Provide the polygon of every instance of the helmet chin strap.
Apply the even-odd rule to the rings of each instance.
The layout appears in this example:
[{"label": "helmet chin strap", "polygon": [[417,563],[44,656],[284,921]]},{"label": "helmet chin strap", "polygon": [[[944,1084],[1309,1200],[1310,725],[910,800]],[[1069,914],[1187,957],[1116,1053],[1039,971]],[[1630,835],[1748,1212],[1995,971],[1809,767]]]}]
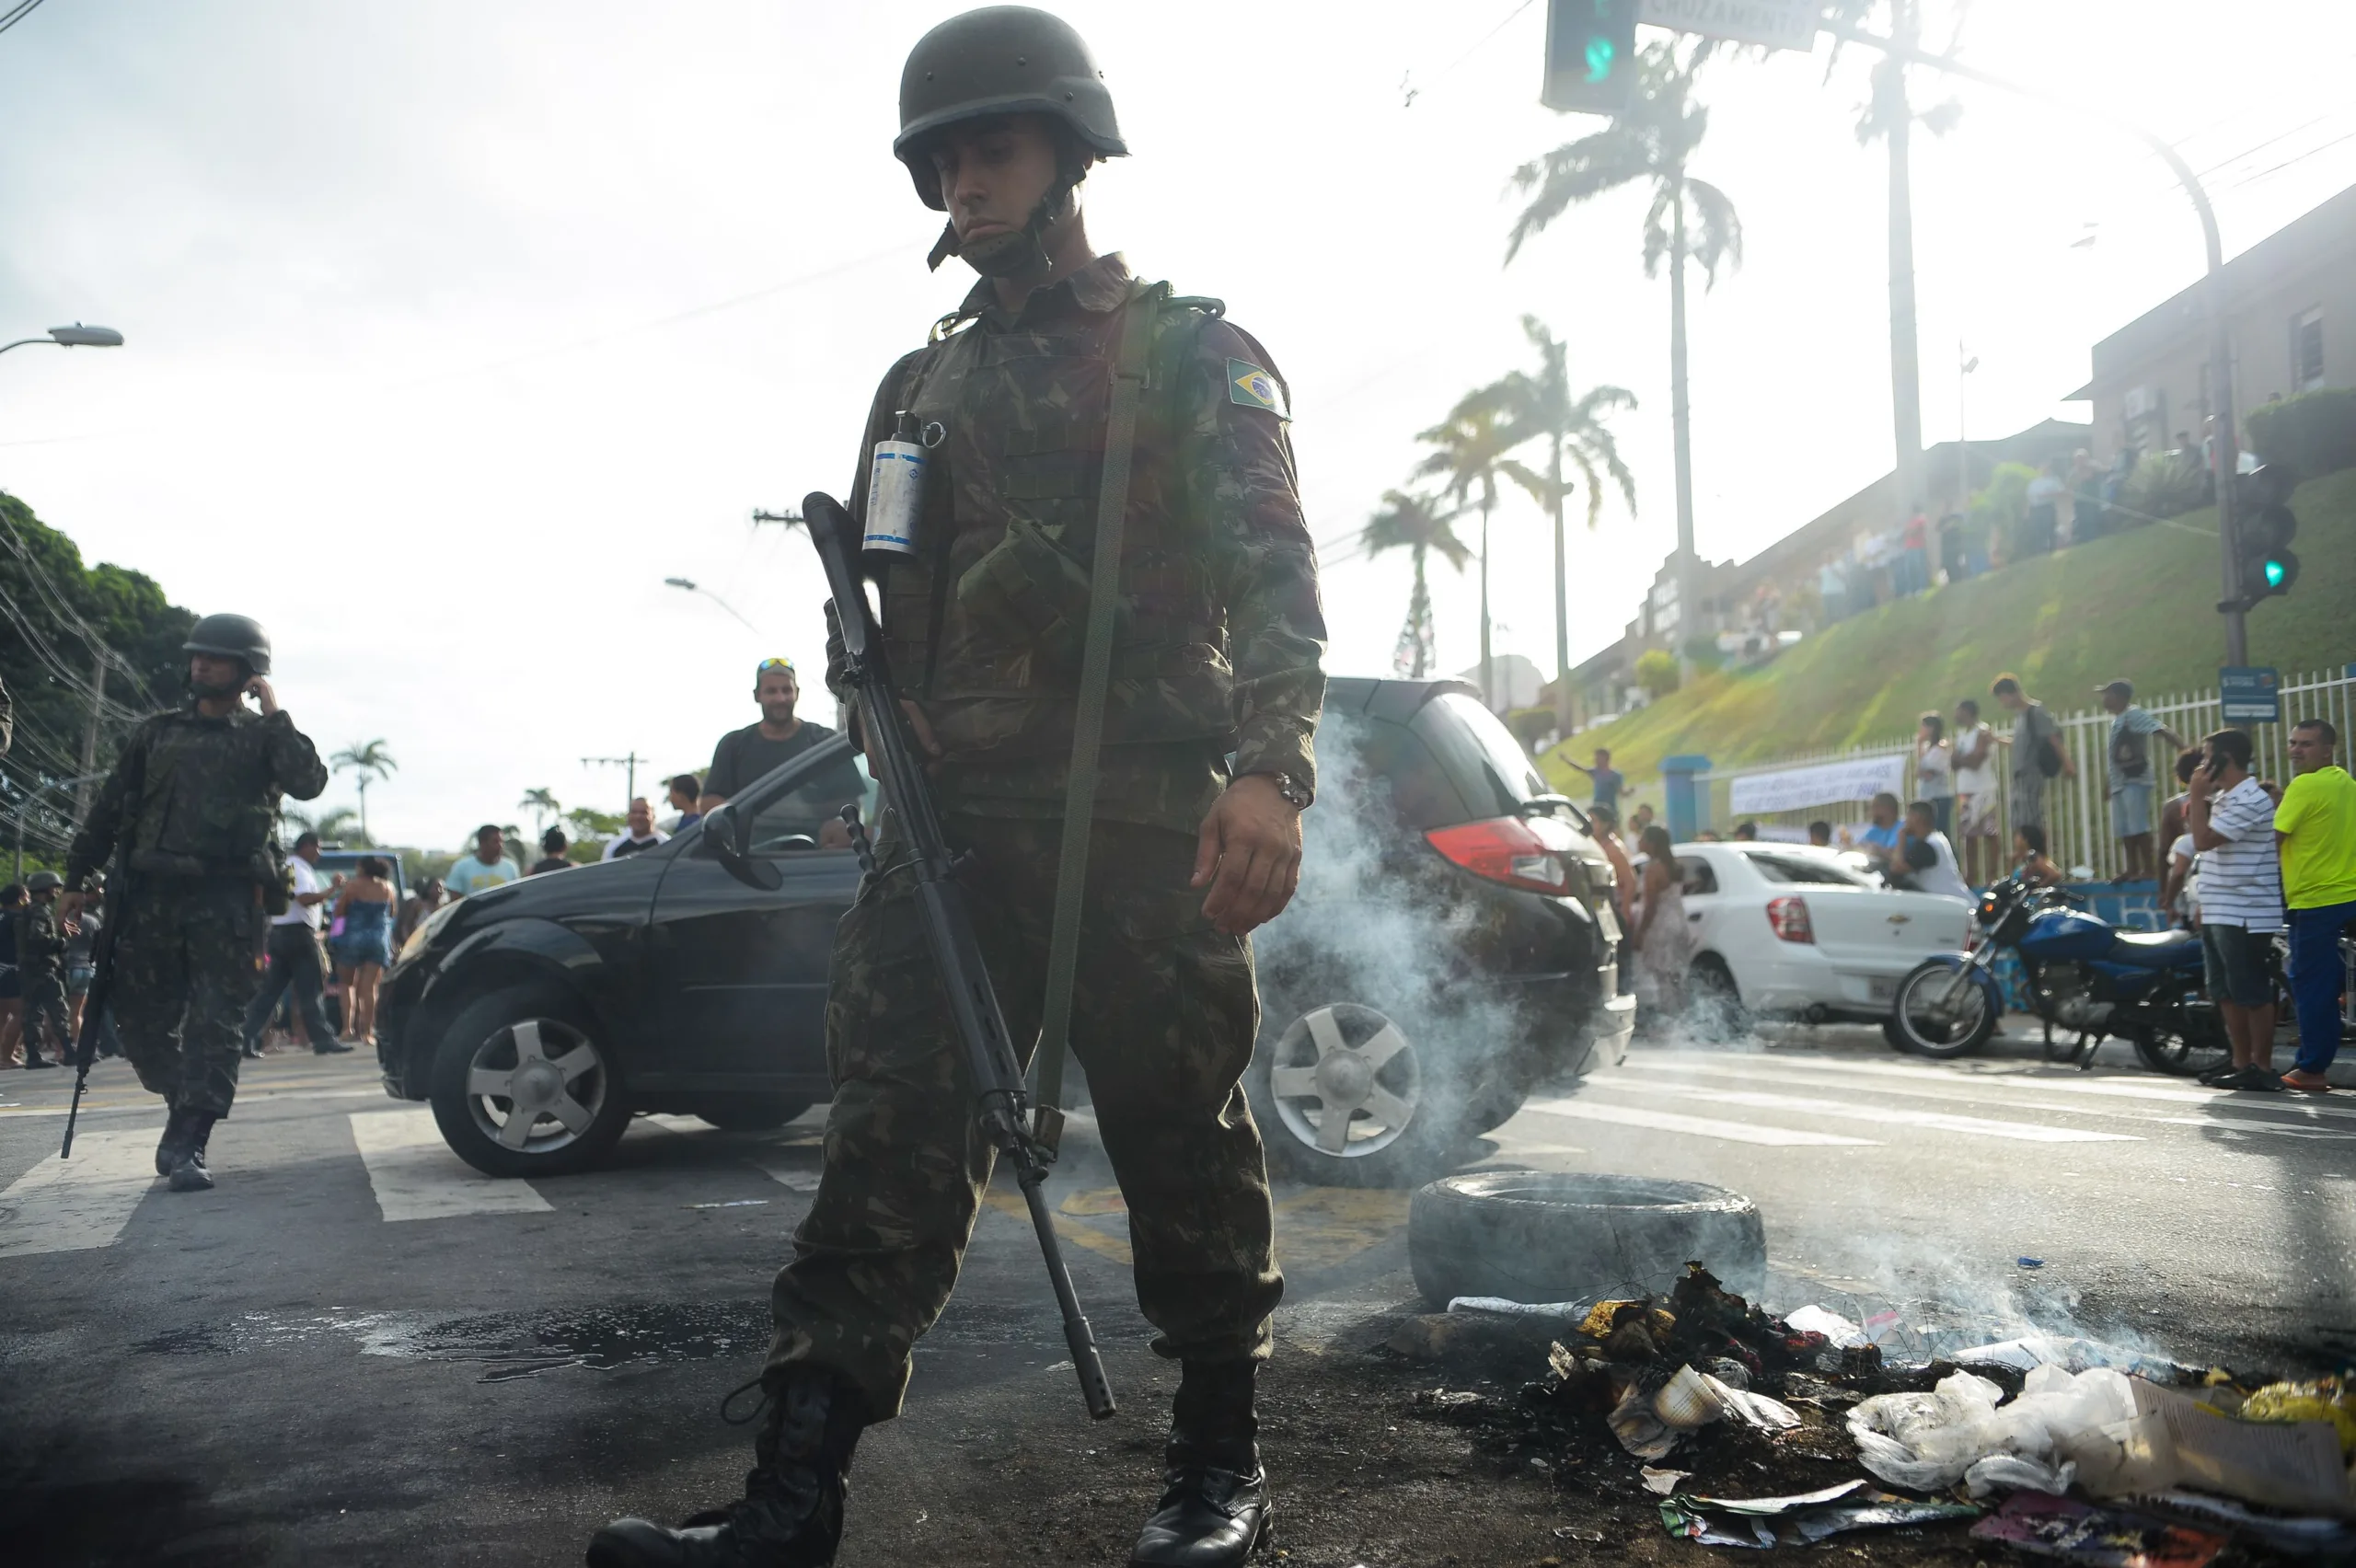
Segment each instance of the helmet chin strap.
[{"label": "helmet chin strap", "polygon": [[936,271],[951,255],[962,258],[982,277],[996,279],[1019,275],[1026,271],[1053,269],[1044,243],[1045,232],[1057,222],[1057,213],[1067,204],[1079,181],[1077,177],[1063,177],[1045,193],[1022,228],[985,238],[969,246],[961,242],[953,223],[947,224],[928,258],[928,270]]}]

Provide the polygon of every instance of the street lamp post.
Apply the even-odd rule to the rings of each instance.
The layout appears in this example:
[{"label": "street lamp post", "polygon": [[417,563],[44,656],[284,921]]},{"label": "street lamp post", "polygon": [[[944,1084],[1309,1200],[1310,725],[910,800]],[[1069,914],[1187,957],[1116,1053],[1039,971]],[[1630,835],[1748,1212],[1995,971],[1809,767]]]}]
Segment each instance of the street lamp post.
[{"label": "street lamp post", "polygon": [[664,578],[665,584],[687,592],[699,594],[710,599],[756,635],[760,635],[760,628],[755,626],[723,599],[691,580],[677,576]]},{"label": "street lamp post", "polygon": [[122,346],[124,340],[121,332],[107,327],[94,327],[76,323],[71,326],[52,328],[44,336],[23,339],[0,345],[0,352],[30,344],[52,344],[63,347],[91,347],[107,348]]}]

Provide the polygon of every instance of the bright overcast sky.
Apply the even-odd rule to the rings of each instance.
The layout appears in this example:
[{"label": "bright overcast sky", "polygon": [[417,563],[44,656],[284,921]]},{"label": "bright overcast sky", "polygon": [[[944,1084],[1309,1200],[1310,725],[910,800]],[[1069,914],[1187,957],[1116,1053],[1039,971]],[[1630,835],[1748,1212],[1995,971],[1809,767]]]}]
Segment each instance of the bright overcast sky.
[{"label": "bright overcast sky", "polygon": [[[0,362],[0,483],[98,558],[146,570],[187,606],[258,613],[275,634],[283,700],[323,749],[382,735],[402,765],[370,801],[379,839],[448,847],[542,784],[567,802],[619,807],[622,779],[579,758],[639,751],[659,770],[702,767],[719,732],[748,721],[751,666],[774,651],[816,667],[822,589],[805,541],[749,526],[749,512],[847,484],[874,382],[971,283],[960,264],[929,277],[920,259],[939,227],[888,154],[904,52],[950,5],[416,1],[369,6],[271,0],[52,0],[0,39],[10,132],[0,168],[0,339],[80,318],[121,329],[122,351],[20,350]],[[1575,376],[1631,387],[1643,405],[1619,425],[1642,504],[1572,544],[1574,658],[1614,638],[1673,536],[1665,284],[1642,276],[1636,197],[1575,211],[1503,269],[1513,166],[1593,126],[1535,103],[1544,5],[1200,3],[1171,11],[1091,0],[1064,7],[1098,51],[1135,155],[1091,181],[1091,234],[1149,276],[1223,298],[1291,379],[1306,510],[1329,559],[1415,460],[1413,438],[1465,390],[1521,363],[1520,315],[1537,313],[1570,341]],[[1888,467],[1884,157],[1853,137],[1865,61],[1819,52],[1709,67],[1710,138],[1694,169],[1727,190],[1746,220],[1748,263],[1693,301],[1692,356],[1698,542],[1710,556],[1745,558]],[[1958,338],[1977,356],[1969,426],[1984,436],[2060,414],[2095,340],[2197,275],[2199,233],[2156,158],[2103,125],[1967,86],[1957,133],[1915,145],[1925,438],[1956,433]],[[2248,0],[2225,33],[2201,0],[1975,0],[1960,41],[1965,58],[2177,137],[2211,182],[2231,253],[2356,179],[2356,8],[2339,0]],[[1386,673],[1407,595],[1404,561],[1335,559],[1324,580],[1333,671]],[[1500,513],[1494,541],[1499,644],[1552,667],[1549,546],[1537,511],[1521,502]],[[1475,657],[1474,583],[1441,571],[1434,587],[1444,668]],[[694,578],[761,629],[663,581]]]}]

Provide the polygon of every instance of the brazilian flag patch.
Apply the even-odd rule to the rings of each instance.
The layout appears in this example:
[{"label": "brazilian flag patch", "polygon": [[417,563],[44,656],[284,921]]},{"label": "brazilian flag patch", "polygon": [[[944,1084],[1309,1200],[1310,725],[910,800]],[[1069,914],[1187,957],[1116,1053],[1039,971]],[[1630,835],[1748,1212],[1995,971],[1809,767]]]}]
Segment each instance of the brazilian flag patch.
[{"label": "brazilian flag patch", "polygon": [[1276,412],[1280,418],[1288,417],[1283,403],[1283,390],[1274,376],[1263,368],[1231,357],[1226,363],[1230,400],[1237,405]]}]

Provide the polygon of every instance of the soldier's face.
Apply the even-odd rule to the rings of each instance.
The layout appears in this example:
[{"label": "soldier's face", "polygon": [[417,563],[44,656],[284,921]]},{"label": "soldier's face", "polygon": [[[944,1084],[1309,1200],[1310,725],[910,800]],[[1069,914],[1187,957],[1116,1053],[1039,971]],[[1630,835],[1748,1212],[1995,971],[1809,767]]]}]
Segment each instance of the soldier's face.
[{"label": "soldier's face", "polygon": [[198,652],[191,656],[190,683],[192,689],[201,695],[217,697],[235,692],[241,684],[242,665],[239,660],[209,653]]},{"label": "soldier's face", "polygon": [[948,217],[962,244],[1021,229],[1057,179],[1057,144],[1043,116],[1025,114],[956,125],[944,132],[931,153]]}]

